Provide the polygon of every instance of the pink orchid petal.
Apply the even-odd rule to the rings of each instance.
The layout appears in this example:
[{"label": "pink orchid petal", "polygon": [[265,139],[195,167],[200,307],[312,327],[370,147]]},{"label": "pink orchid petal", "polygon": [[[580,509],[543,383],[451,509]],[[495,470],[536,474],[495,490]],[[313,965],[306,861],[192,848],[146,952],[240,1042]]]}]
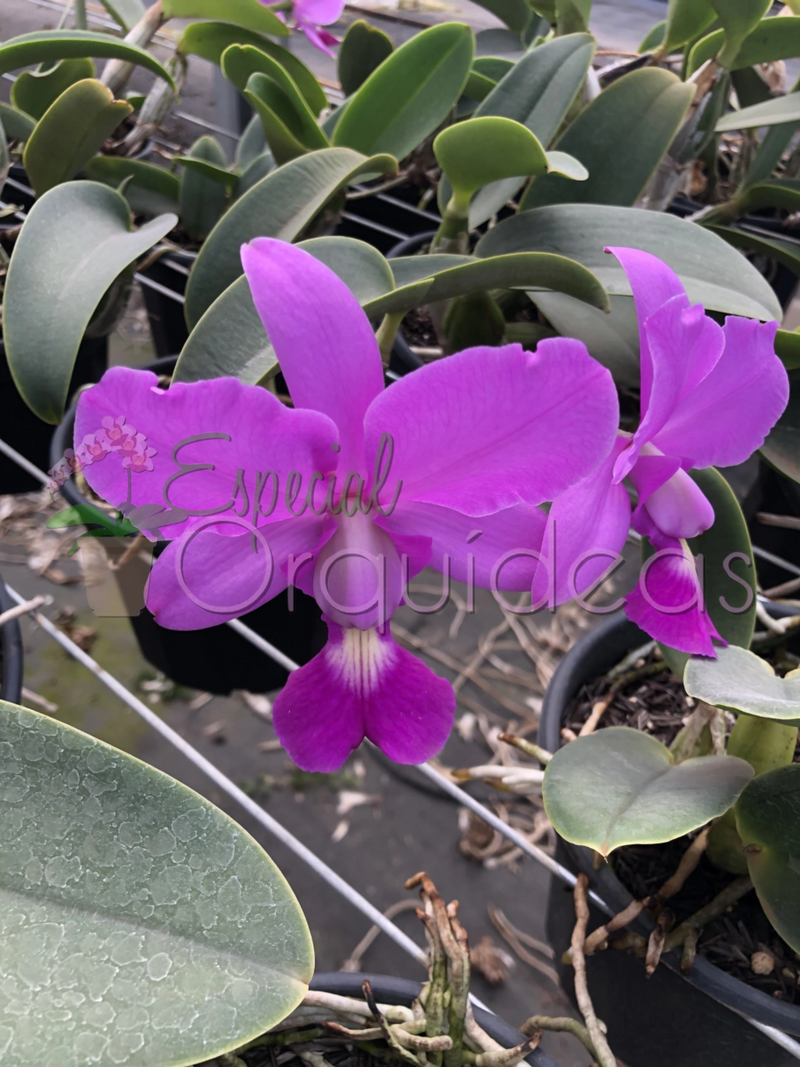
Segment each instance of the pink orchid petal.
[{"label": "pink orchid petal", "polygon": [[303,21],[319,26],[331,25],[341,18],[345,5],[345,0],[294,0],[292,13],[298,22]]},{"label": "pink orchid petal", "polygon": [[340,44],[339,40],[332,35],[321,30],[312,23],[304,20],[298,20],[297,24],[297,28],[302,31],[311,43],[319,50],[331,58],[335,60],[335,54],[332,50],[331,45]]},{"label": "pink orchid petal", "polygon": [[255,551],[252,532],[240,532],[247,529],[247,522],[235,516],[231,519],[234,536],[224,536],[220,528],[212,525],[198,532],[193,530],[177,541],[173,541],[157,560],[151,573],[147,593],[147,605],[159,624],[169,629],[192,630],[214,626],[254,610],[287,588],[286,566],[289,555],[316,550],[325,520],[316,516],[305,516],[261,526],[255,536]]},{"label": "pink orchid petal", "polygon": [[612,565],[621,552],[628,534],[631,514],[631,504],[626,489],[613,479],[613,468],[618,455],[628,444],[630,438],[619,436],[607,458],[591,475],[569,489],[554,501],[549,512],[542,547],[543,563],[536,573],[532,589],[532,603],[537,604],[562,604],[589,590]]},{"label": "pink orchid petal", "polygon": [[393,761],[407,764],[422,763],[441,750],[451,731],[456,698],[449,683],[429,670],[421,661],[396,644],[388,631],[383,637],[375,630],[344,629],[329,621],[329,639],[325,649],[310,662],[292,674],[273,705],[273,721],[277,736],[293,761],[304,770],[329,773],[338,769],[367,735]]},{"label": "pink orchid petal", "polygon": [[646,413],[650,400],[653,376],[651,359],[645,325],[648,319],[663,305],[672,298],[679,295],[685,296],[685,290],[679,278],[666,263],[651,254],[635,248],[617,247],[607,247],[606,251],[611,253],[618,259],[626,274],[631,287],[639,321],[642,413]]},{"label": "pink orchid petal", "polygon": [[[280,489],[271,521],[286,518],[285,489],[290,471],[300,470],[307,486],[312,470],[325,475],[336,467],[337,457],[330,447],[339,435],[333,422],[318,412],[289,410],[268,391],[228,377],[189,384],[177,383],[165,391],[157,387],[156,374],[117,366],[108,371],[98,384],[81,393],[77,412],[74,438],[79,441],[100,426],[106,413],[125,410],[156,452],[153,471],[144,471],[131,478],[131,501],[134,506],[161,504],[194,512],[223,507],[235,495],[239,469],[248,495],[248,517],[252,514],[259,472],[275,471]],[[87,469],[87,480],[94,491],[118,508],[127,501],[129,477],[117,453]],[[206,520],[196,517],[164,529],[164,537],[173,538]],[[274,482],[261,483],[261,505],[268,511]],[[230,440],[213,437],[181,446],[172,460],[173,449],[188,438],[203,435],[227,435]],[[182,473],[179,464],[211,464],[214,469]],[[242,511],[242,492],[237,493],[234,507]]]},{"label": "pink orchid petal", "polygon": [[397,534],[420,534],[430,538],[429,565],[441,573],[448,574],[455,581],[470,582],[476,587],[491,588],[496,578],[495,587],[503,591],[523,591],[529,589],[538,563],[538,555],[546,522],[546,514],[534,505],[522,504],[478,518],[436,505],[402,500],[391,515],[376,521],[389,532],[397,545]]},{"label": "pink orchid petal", "polygon": [[619,412],[616,393],[610,374],[590,357],[582,343],[568,338],[543,340],[533,354],[516,345],[474,348],[429,365],[400,380],[373,401],[364,419],[369,463],[379,452],[382,434],[390,434],[394,447],[390,475],[380,502],[392,499],[398,480],[402,480],[400,499],[439,505],[480,517],[521,503],[536,504],[554,498],[594,468],[613,446]]},{"label": "pink orchid petal", "polygon": [[257,308],[276,353],[296,408],[313,409],[330,417],[338,425],[341,436],[340,471],[364,471],[363,418],[372,400],[384,390],[382,361],[373,329],[354,295],[330,269],[308,253],[288,243],[272,239],[259,238],[242,247],[242,261]]},{"label": "pink orchid petal", "polygon": [[314,596],[324,613],[336,623],[344,627],[357,627],[364,630],[385,625],[402,601],[403,579],[398,553],[389,534],[374,523],[371,515],[357,513],[352,516],[341,515],[335,532],[319,551],[314,572]]},{"label": "pink orchid petal", "polygon": [[724,351],[712,371],[685,396],[668,421],[653,439],[661,451],[691,458],[693,467],[703,468],[712,465],[729,466],[743,462],[762,445],[768,433],[786,407],[789,395],[788,373],[773,349],[778,323],[772,322],[761,324],[756,320],[730,316],[723,327]]},{"label": "pink orchid petal", "polygon": [[[695,482],[684,470],[679,468],[669,475],[670,468],[678,462],[668,457],[642,456],[631,473],[631,479],[639,493],[639,504],[634,515],[634,527],[641,534],[652,537],[654,532],[669,538],[688,539],[698,536],[714,524],[714,512],[712,506]],[[659,473],[654,469],[657,463],[661,468]]]},{"label": "pink orchid petal", "polygon": [[658,542],[660,547],[649,568],[643,567],[637,586],[626,598],[626,615],[649,635],[667,646],[686,653],[717,658],[712,638],[725,644],[704,608],[702,594],[694,560],[690,550],[677,540],[663,539]]}]

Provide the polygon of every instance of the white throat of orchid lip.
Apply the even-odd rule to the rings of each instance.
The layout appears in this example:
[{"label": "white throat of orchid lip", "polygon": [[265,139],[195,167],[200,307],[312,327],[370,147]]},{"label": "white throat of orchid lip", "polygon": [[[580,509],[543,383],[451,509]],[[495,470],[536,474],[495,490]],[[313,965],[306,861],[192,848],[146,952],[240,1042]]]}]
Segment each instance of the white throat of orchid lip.
[{"label": "white throat of orchid lip", "polygon": [[395,648],[391,641],[381,640],[376,628],[362,630],[355,628],[347,628],[343,632],[341,643],[329,646],[326,653],[330,666],[337,671],[340,679],[352,691],[367,694],[371,693],[377,686],[383,673],[395,660]]}]

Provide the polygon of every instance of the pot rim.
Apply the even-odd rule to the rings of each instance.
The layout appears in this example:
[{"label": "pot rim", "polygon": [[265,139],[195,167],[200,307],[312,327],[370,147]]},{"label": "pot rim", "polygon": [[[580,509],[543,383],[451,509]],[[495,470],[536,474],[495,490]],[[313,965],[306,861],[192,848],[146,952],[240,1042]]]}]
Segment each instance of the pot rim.
[{"label": "pot rim", "polygon": [[[627,652],[646,642],[649,637],[619,611],[600,623],[577,641],[558,665],[545,694],[540,721],[540,744],[554,752],[560,745],[561,722],[569,703],[584,683],[615,664]],[[698,954],[690,973],[685,976],[680,970],[680,952],[675,950],[662,956],[662,962],[689,984],[730,1009],[754,1018],[759,1022],[800,1037],[800,1005],[781,1002],[728,974]],[[607,864],[595,871],[592,851],[582,846],[576,846],[560,838],[575,868],[588,876],[594,888],[617,914],[634,899]],[[652,922],[643,916],[635,923],[647,933],[652,927]],[[798,614],[795,610],[775,604],[775,615]]]},{"label": "pot rim", "polygon": [[[367,972],[322,972],[314,974],[309,989],[362,999],[362,982],[368,978],[379,1002],[409,1006],[422,990],[422,983],[415,981]],[[511,1048],[525,1040],[525,1036],[494,1013],[475,1006],[473,1011],[476,1021],[495,1040],[507,1048]],[[535,1067],[560,1067],[556,1062],[540,1048],[535,1050],[523,1061]]]},{"label": "pot rim", "polygon": [[[0,630],[0,644],[2,648],[2,675],[0,675],[0,699],[16,704],[20,703],[23,678],[23,646],[19,621],[15,618],[4,624]],[[16,606],[16,603],[7,592],[5,583],[0,575],[0,614]]]}]

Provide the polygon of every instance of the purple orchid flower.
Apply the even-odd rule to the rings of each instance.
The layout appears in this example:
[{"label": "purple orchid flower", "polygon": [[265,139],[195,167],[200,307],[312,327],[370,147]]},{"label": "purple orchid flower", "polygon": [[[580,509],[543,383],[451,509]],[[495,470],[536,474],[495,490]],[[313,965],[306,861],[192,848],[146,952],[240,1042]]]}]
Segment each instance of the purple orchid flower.
[{"label": "purple orchid flower", "polygon": [[[653,562],[643,570],[635,589],[626,599],[626,613],[640,627],[663,643],[686,653],[715,656],[713,640],[723,641],[704,608],[694,558],[686,542],[709,528],[714,522],[713,508],[687,472],[712,466],[731,466],[745,461],[762,443],[789,401],[788,373],[773,350],[777,325],[729,315],[722,327],[705,314],[702,305],[691,305],[678,276],[664,263],[649,253],[629,248],[612,248],[631,284],[639,323],[641,371],[641,422],[633,436],[620,434],[601,467],[554,502],[543,544],[557,543],[555,602],[562,603],[590,589],[622,550],[630,524],[657,549]],[[639,498],[634,511],[623,482],[628,477]],[[541,593],[547,577],[542,569],[534,584],[534,598]]]},{"label": "purple orchid flower", "polygon": [[277,735],[297,765],[309,770],[334,771],[366,735],[396,762],[418,763],[437,753],[449,735],[455,704],[453,688],[393,641],[387,622],[402,601],[406,582],[428,564],[456,579],[508,591],[530,589],[547,516],[537,505],[553,499],[592,470],[613,445],[619,409],[612,378],[575,339],[546,339],[533,354],[517,346],[475,348],[427,366],[385,389],[383,366],[373,329],[353,294],[336,275],[306,252],[277,240],[256,239],[241,252],[253,296],[295,405],[290,410],[267,390],[225,378],[158,389],[155,374],[116,367],[80,398],[75,427],[79,438],[106,413],[123,411],[158,450],[153,469],[128,480],[118,464],[99,464],[86,471],[93,490],[119,507],[132,493],[131,506],[160,502],[189,516],[162,531],[172,541],[152,570],[146,601],[162,626],[186,630],[207,627],[253,610],[292,584],[316,597],[329,627],[328,645],[311,662],[292,673],[272,709]]},{"label": "purple orchid flower", "polygon": [[[303,32],[312,44],[327,55],[334,59],[332,48],[340,43],[340,39],[325,30],[324,27],[335,23],[341,18],[346,0],[293,0],[291,11],[292,27]],[[276,11],[277,16],[284,21],[285,17],[282,11]]]}]

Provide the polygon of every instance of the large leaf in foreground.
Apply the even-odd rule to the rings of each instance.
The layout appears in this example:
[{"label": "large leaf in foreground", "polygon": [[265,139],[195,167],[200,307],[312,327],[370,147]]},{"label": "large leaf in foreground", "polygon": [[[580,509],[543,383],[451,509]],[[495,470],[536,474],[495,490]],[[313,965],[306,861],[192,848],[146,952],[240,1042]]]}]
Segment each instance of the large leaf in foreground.
[{"label": "large leaf in foreground", "polygon": [[26,144],[23,159],[28,178],[37,195],[41,195],[58,184],[73,178],[100,148],[133,109],[126,101],[115,100],[111,91],[98,80],[89,78],[75,83],[59,96],[43,115]]},{"label": "large leaf in foreground", "polygon": [[180,182],[177,176],[163,167],[139,160],[118,156],[96,156],[87,163],[84,169],[87,178],[117,189],[125,182],[124,195],[134,214],[151,216],[166,212],[177,212],[180,193]]},{"label": "large leaf in foreground", "polygon": [[392,39],[380,29],[371,25],[363,19],[359,19],[350,25],[340,45],[337,60],[337,73],[345,98],[351,96],[383,61],[394,51]]},{"label": "large leaf in foreground", "polygon": [[770,433],[760,451],[766,460],[779,471],[800,484],[800,371],[794,370],[789,374],[790,386],[790,398],[786,409]]},{"label": "large leaf in foreground", "polygon": [[569,202],[608,204],[627,206],[633,205],[669,147],[693,98],[694,87],[683,83],[673,74],[658,67],[631,72],[610,85],[585,109],[558,140],[555,147],[577,157],[589,172],[589,179],[578,187],[569,181],[556,175],[547,175],[534,181],[521,202],[522,210],[550,204]]},{"label": "large leaf in foreground", "polygon": [[800,765],[793,764],[757,776],[745,789],[736,804],[735,811],[737,830],[744,844],[748,869],[760,902],[770,921],[780,935],[796,952],[800,952]]},{"label": "large leaf in foreground", "polygon": [[459,97],[468,77],[473,56],[473,36],[469,26],[459,23],[449,23],[433,27],[418,34],[390,55],[367,79],[347,104],[332,137],[334,145],[349,147],[365,154],[390,153],[400,160],[415,148],[444,121]]},{"label": "large leaf in foreground", "polygon": [[[174,381],[196,381],[224,376],[233,376],[253,385],[270,376],[277,368],[277,360],[253,301],[247,280],[243,275],[226,289],[208,309],[192,331],[182,351],[173,376]],[[324,237],[303,242],[300,246],[323,262],[344,281],[362,304],[380,296],[394,287],[394,281],[388,264],[380,252],[363,242],[347,237]]]},{"label": "large leaf in foreground", "polygon": [[314,963],[309,931],[291,888],[258,844],[218,808],[170,777],[101,742],[38,713],[0,701],[0,825],[3,847],[0,869],[0,941],[3,947],[3,983],[0,993],[0,1050],[4,1067],[68,1062],[106,1067],[176,1067],[205,1061],[249,1040],[281,1020],[304,996]]},{"label": "large leaf in foreground", "polygon": [[365,173],[395,173],[397,164],[391,156],[365,157],[347,148],[329,148],[310,153],[270,173],[237,200],[211,232],[195,263],[187,286],[185,312],[190,329],[196,325],[202,315],[225,289],[242,274],[240,250],[243,244],[257,237],[273,237],[292,242],[334,194]]},{"label": "large leaf in foreground", "polygon": [[[477,243],[479,257],[525,251],[557,252],[582,263],[596,275],[609,294],[630,295],[631,291],[625,275],[615,258],[603,252],[605,246],[632,246],[649,252],[664,260],[680,277],[692,302],[703,303],[706,309],[766,319],[781,319],[782,311],[773,291],[764,277],[735,250],[715,234],[670,215],[638,209],[599,205],[572,204],[551,206],[521,213],[500,223]],[[578,191],[587,183],[569,183]]]},{"label": "large leaf in foreground", "polygon": [[590,847],[605,857],[617,847],[630,844],[656,844],[680,837],[726,812],[754,773],[748,762],[734,757],[718,756],[695,757],[676,765],[667,747],[648,735],[626,727],[612,727],[573,741],[561,748],[547,765],[543,787],[544,806],[556,831],[569,842]]},{"label": "large leaf in foreground", "polygon": [[107,290],[120,273],[172,229],[178,221],[174,214],[163,215],[131,233],[129,208],[123,197],[110,187],[92,182],[70,182],[52,189],[34,204],[12,254],[4,295],[3,322],[6,351],[13,379],[26,402],[41,419],[55,424],[62,418],[76,354],[92,315]]},{"label": "large leaf in foreground", "polygon": [[95,77],[95,65],[90,58],[64,59],[45,72],[24,71],[18,76],[11,89],[11,102],[15,107],[36,119],[40,119],[55,100],[75,82]]},{"label": "large leaf in foreground", "polygon": [[729,67],[737,57],[742,43],[757,26],[771,6],[771,0],[709,0],[710,6],[714,8],[724,33],[724,45],[717,60],[722,66]]},{"label": "large leaf in foreground", "polygon": [[[750,537],[742,510],[731,487],[714,467],[690,472],[690,476],[697,484],[713,508],[715,520],[710,529],[687,542],[693,554],[702,557],[703,599],[706,611],[721,637],[732,645],[749,648],[755,626],[756,612],[756,575]],[[662,655],[677,676],[682,677],[689,658],[687,654],[660,644]],[[643,563],[654,551],[648,541],[642,541]]]},{"label": "large leaf in foreground", "polygon": [[164,66],[145,50],[104,33],[76,30],[47,30],[24,34],[6,41],[0,45],[0,74],[34,64],[55,62],[62,59],[89,57],[118,59],[144,67],[162,78],[175,88],[173,79]]},{"label": "large leaf in foreground", "polygon": [[800,673],[793,671],[784,678],[777,676],[768,662],[748,649],[732,645],[719,649],[717,659],[694,657],[689,660],[684,675],[684,684],[688,695],[719,707],[778,722],[800,725]]}]

